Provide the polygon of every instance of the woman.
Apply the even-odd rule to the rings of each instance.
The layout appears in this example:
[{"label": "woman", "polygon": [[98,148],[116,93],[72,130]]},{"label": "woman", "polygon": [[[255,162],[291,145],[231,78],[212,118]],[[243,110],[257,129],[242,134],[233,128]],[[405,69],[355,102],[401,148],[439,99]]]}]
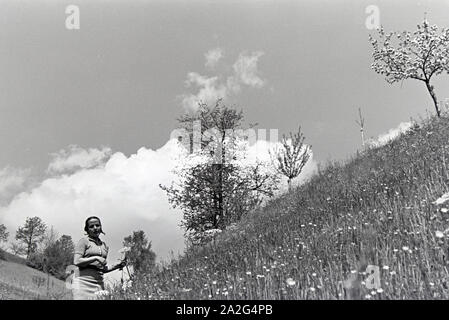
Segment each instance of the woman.
[{"label": "woman", "polygon": [[73,296],[75,300],[95,299],[95,293],[104,290],[103,274],[119,269],[124,267],[126,263],[123,261],[109,269],[106,264],[106,260],[108,252],[108,247],[99,237],[101,233],[103,233],[101,222],[98,217],[93,216],[86,219],[84,229],[87,234],[87,237],[80,239],[76,246],[74,258],[74,264],[78,267],[79,271],[78,275],[73,280],[72,286],[73,290]]}]

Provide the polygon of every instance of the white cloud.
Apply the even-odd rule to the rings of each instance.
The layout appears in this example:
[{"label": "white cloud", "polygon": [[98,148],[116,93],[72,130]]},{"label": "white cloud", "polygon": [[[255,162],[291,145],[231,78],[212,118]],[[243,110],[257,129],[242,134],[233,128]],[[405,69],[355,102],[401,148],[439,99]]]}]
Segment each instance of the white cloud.
[{"label": "white cloud", "polygon": [[75,171],[79,169],[89,168],[93,168],[104,163],[111,154],[112,152],[110,148],[104,147],[100,149],[95,148],[91,148],[87,150],[75,145],[71,145],[66,149],[60,150],[59,152],[51,154],[52,160],[48,167],[47,172],[52,173],[59,173]]},{"label": "white cloud", "polygon": [[123,238],[137,230],[144,230],[148,236],[158,257],[166,259],[171,251],[176,253],[184,247],[183,231],[178,227],[181,217],[180,211],[169,208],[166,193],[160,189],[159,184],[170,184],[173,178],[172,170],[177,162],[177,156],[181,155],[184,149],[175,140],[171,140],[158,150],[142,148],[128,158],[120,152],[114,153],[102,167],[80,169],[73,173],[59,175],[46,179],[36,187],[28,192],[23,192],[15,197],[9,204],[0,208],[1,223],[5,224],[11,233],[24,223],[27,217],[38,216],[49,225],[53,225],[60,234],[69,234],[76,241],[83,236],[84,221],[88,216],[95,215],[101,217],[106,234],[105,239],[111,249],[110,262],[119,257],[118,251],[122,246]]},{"label": "white cloud", "polygon": [[258,74],[258,62],[260,57],[264,55],[264,52],[259,51],[249,54],[245,53],[241,53],[238,58],[233,67],[237,81],[238,82],[245,85],[256,88],[260,88],[266,83]]},{"label": "white cloud", "polygon": [[223,50],[220,48],[214,48],[216,49],[212,49],[205,53],[206,62],[205,65],[208,68],[214,68],[217,64],[220,59],[224,57]]},{"label": "white cloud", "polygon": [[407,132],[411,128],[413,124],[410,122],[403,122],[398,125],[398,127],[390,129],[388,132],[379,135],[377,138],[373,139],[369,139],[366,143],[369,147],[380,147],[395,139],[401,134]]},{"label": "white cloud", "polygon": [[228,94],[228,88],[222,84],[220,84],[217,77],[209,77],[202,76],[194,72],[190,72],[187,77],[186,84],[189,87],[194,86],[199,88],[197,93],[195,94],[184,95],[182,102],[184,108],[189,111],[193,111],[197,109],[199,102],[210,104],[215,102],[220,98],[225,98]]},{"label": "white cloud", "polygon": [[23,169],[10,167],[6,167],[0,170],[0,205],[6,203],[12,199],[16,194],[24,189],[26,182],[30,175],[30,169]]},{"label": "white cloud", "polygon": [[[265,53],[259,51],[250,53],[242,52],[232,67],[232,74],[227,76],[223,75],[213,76],[203,76],[196,72],[191,72],[187,74],[186,86],[190,88],[193,87],[198,91],[195,93],[181,95],[183,108],[188,111],[196,111],[199,103],[205,103],[212,106],[219,98],[227,99],[230,95],[239,93],[243,86],[255,88],[260,88],[264,86],[266,82],[259,76],[258,65],[259,58]],[[206,66],[214,65],[222,56],[221,49],[212,49],[205,54],[206,58]]]}]

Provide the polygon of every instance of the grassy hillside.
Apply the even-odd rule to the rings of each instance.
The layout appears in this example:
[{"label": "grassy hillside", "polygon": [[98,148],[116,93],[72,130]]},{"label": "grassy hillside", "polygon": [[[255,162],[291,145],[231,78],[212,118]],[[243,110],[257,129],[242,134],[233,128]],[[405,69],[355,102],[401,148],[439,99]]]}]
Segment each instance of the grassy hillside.
[{"label": "grassy hillside", "polygon": [[[447,232],[449,213],[444,204],[438,205],[432,203],[449,190],[449,118],[445,115],[440,119],[425,120],[410,132],[380,148],[368,150],[343,164],[335,163],[322,170],[305,185],[271,202],[265,207],[245,217],[237,227],[223,232],[218,239],[206,247],[188,252],[181,258],[159,272],[133,284],[126,292],[116,291],[111,298],[137,299],[385,299],[449,299],[447,258],[448,250]],[[380,272],[380,289],[366,289],[366,265],[378,265]]]},{"label": "grassy hillside", "polygon": [[0,260],[4,260],[17,263],[20,264],[26,264],[26,259],[20,257],[3,250],[3,249],[0,248]]},{"label": "grassy hillside", "polygon": [[24,259],[7,253],[3,256],[10,261],[0,260],[0,300],[7,300],[12,299],[16,300],[31,299],[71,299],[71,292],[66,287],[65,282],[55,278],[25,265]]}]

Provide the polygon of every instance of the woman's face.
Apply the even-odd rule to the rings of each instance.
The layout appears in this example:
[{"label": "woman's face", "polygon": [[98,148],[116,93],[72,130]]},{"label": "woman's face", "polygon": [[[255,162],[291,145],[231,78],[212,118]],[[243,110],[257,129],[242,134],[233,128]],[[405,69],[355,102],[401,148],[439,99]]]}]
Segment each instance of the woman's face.
[{"label": "woman's face", "polygon": [[95,238],[98,238],[101,232],[101,225],[99,220],[97,219],[92,219],[88,221],[88,235]]}]

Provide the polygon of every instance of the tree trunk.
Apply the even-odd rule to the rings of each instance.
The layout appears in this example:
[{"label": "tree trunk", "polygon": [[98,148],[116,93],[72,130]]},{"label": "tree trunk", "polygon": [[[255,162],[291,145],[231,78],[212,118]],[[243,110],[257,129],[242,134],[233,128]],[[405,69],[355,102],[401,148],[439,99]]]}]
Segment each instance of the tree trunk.
[{"label": "tree trunk", "polygon": [[426,85],[427,88],[431,96],[434,103],[435,108],[437,113],[437,116],[440,117],[440,112],[436,95],[434,92],[433,87],[434,86],[430,85],[430,81],[425,81]]},{"label": "tree trunk", "polygon": [[288,178],[288,191],[290,192],[292,188],[292,179],[290,178]]}]

